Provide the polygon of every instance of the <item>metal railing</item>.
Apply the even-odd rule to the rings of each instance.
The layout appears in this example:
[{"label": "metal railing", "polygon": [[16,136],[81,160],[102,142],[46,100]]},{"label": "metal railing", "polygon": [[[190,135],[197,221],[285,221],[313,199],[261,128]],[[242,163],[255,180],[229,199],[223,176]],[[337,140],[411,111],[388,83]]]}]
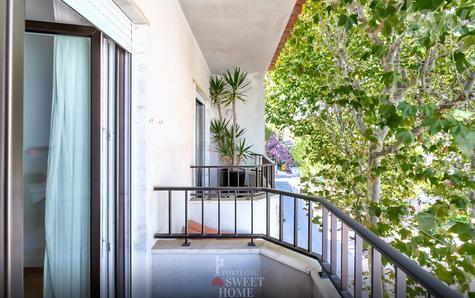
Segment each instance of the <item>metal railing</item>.
[{"label": "metal railing", "polygon": [[[254,239],[259,238],[315,259],[321,264],[323,276],[327,276],[342,297],[362,297],[365,290],[363,280],[363,266],[364,242],[368,247],[368,266],[371,278],[370,289],[371,297],[383,297],[383,276],[383,267],[382,256],[394,267],[393,291],[396,298],[406,297],[407,283],[407,276],[413,279],[414,283],[425,289],[429,297],[461,297],[460,295],[417,264],[388,244],[382,239],[340,210],[325,199],[267,188],[248,187],[154,187],[155,191],[165,193],[168,200],[168,233],[155,233],[155,238],[162,239],[185,239],[184,246],[190,245],[189,239],[251,238],[250,245],[254,245]],[[182,231],[175,234],[172,229],[172,213],[175,193],[184,193],[184,220]],[[249,233],[238,232],[238,197],[247,196],[250,207]],[[265,197],[265,233],[254,233],[254,205],[256,196]],[[212,197],[217,199],[217,230],[212,233],[207,232],[205,225],[205,202]],[[190,197],[194,197],[201,205],[201,231],[190,232],[188,225]],[[284,216],[283,212],[284,198],[293,200],[293,235],[291,243],[284,240]],[[221,206],[224,200],[234,203],[234,230],[222,231],[221,226]],[[299,199],[305,203],[306,209],[307,243],[305,247],[299,244],[299,235],[298,231],[299,224],[298,207]],[[271,234],[271,199],[278,199],[278,232],[276,237]],[[350,240],[354,247],[354,261],[352,265],[353,283],[349,284],[349,244]],[[318,226],[321,246],[319,251],[312,246],[314,234],[314,225]],[[321,215],[319,223],[314,223],[314,213],[318,210]]]},{"label": "metal railing", "polygon": [[252,153],[253,164],[234,166],[208,165],[194,165],[190,167],[194,173],[195,181],[195,186],[220,187],[266,187],[271,188],[275,187],[275,163],[264,155]]}]

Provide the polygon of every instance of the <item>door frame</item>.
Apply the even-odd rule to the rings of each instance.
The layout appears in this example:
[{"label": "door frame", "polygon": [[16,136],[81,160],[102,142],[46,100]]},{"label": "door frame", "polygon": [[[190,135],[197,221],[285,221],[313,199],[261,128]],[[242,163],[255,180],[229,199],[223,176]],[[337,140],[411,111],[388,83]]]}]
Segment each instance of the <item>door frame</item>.
[{"label": "door frame", "polygon": [[[201,96],[197,93],[195,96],[195,160],[194,162],[196,166],[201,166],[206,164],[206,106],[204,101]],[[195,179],[196,186],[205,186],[206,180],[206,171],[198,167]],[[198,106],[202,115],[199,125],[198,123]],[[198,152],[199,149],[203,152]]]},{"label": "door frame", "polygon": [[23,293],[23,199],[22,174],[23,146],[22,133],[23,121],[23,57],[25,6],[24,0],[0,0],[0,169],[0,297],[21,297]]},{"label": "door frame", "polygon": [[91,218],[90,229],[90,290],[91,297],[100,297],[100,261],[101,239],[100,229],[101,227],[101,215],[100,210],[101,206],[100,187],[101,133],[101,62],[102,32],[93,27],[35,21],[25,21],[25,28],[26,32],[74,36],[89,37],[91,41],[91,146],[90,150],[91,162],[91,195],[90,214]]}]

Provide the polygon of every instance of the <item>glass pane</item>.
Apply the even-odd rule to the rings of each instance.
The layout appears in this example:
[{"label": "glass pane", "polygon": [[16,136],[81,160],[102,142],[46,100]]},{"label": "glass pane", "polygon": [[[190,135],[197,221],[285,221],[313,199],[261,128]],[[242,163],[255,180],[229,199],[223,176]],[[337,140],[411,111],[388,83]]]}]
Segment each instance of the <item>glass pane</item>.
[{"label": "glass pane", "polygon": [[24,249],[25,297],[55,297],[89,297],[90,233],[90,90],[90,39],[80,37],[26,33],[25,38],[24,101]]}]

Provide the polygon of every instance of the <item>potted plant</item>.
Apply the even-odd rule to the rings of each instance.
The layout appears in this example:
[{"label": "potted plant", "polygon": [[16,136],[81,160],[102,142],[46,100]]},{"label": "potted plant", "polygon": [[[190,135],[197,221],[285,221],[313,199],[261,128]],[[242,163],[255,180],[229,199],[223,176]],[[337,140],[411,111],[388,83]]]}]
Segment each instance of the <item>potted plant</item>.
[{"label": "potted plant", "polygon": [[[213,142],[215,143],[217,151],[224,165],[230,167],[221,169],[220,178],[220,186],[245,186],[245,170],[238,167],[242,161],[250,157],[252,146],[248,145],[244,137],[245,129],[241,128],[237,123],[237,111],[236,106],[238,101],[246,102],[246,96],[250,83],[246,79],[247,73],[242,71],[237,67],[232,72],[228,70],[223,76],[212,76],[210,79],[210,93],[212,103],[216,105],[219,115],[219,119],[212,120],[210,129]],[[222,104],[226,107],[231,107],[232,111],[232,124],[229,119],[225,119],[221,111]]]}]

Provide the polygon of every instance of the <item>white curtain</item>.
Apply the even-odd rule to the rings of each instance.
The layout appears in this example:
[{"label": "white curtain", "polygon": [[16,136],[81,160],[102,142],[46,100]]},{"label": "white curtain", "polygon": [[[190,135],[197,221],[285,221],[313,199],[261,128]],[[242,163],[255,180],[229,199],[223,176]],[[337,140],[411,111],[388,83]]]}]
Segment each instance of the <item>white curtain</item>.
[{"label": "white curtain", "polygon": [[46,243],[44,271],[44,297],[89,297],[90,259],[90,117],[90,42],[88,38],[58,35],[54,37],[54,62],[51,124],[46,191],[45,220]]}]

